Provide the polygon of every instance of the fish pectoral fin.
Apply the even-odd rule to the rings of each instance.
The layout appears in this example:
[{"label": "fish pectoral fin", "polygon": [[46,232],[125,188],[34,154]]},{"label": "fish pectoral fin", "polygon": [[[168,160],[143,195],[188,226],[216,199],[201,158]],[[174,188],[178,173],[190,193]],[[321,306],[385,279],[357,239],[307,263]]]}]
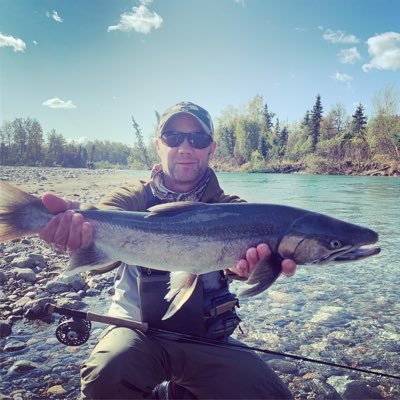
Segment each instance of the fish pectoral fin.
[{"label": "fish pectoral fin", "polygon": [[196,286],[198,279],[198,275],[190,273],[184,272],[178,271],[180,272],[171,272],[170,277],[170,287],[169,291],[164,298],[168,301],[172,301],[168,309],[162,319],[165,320],[173,316],[183,305],[191,296]]},{"label": "fish pectoral fin", "polygon": [[272,256],[270,258],[261,260],[257,263],[246,283],[253,286],[251,288],[247,289],[239,294],[243,297],[254,296],[262,292],[272,285],[281,273],[281,260]]},{"label": "fish pectoral fin", "polygon": [[83,272],[90,270],[106,267],[119,260],[114,260],[109,257],[105,252],[100,249],[93,243],[89,247],[80,249],[72,253],[70,258],[69,265],[63,273],[64,276],[68,276]]}]

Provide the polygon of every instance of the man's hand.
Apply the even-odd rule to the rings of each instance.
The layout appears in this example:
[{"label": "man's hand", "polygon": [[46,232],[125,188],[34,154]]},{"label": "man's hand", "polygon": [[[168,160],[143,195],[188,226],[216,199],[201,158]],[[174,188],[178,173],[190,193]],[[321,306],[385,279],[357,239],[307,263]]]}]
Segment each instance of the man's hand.
[{"label": "man's hand", "polygon": [[[234,273],[243,278],[248,278],[253,270],[255,266],[261,259],[265,259],[271,256],[271,251],[267,243],[265,243],[261,243],[255,248],[253,247],[248,249],[246,253],[246,259],[242,259],[237,262],[236,266],[229,269]],[[293,260],[287,259],[282,260],[282,273],[288,277],[294,275],[296,270],[296,264]]]},{"label": "man's hand", "polygon": [[40,238],[53,245],[55,249],[59,251],[74,250],[81,248],[88,247],[92,241],[93,237],[93,229],[91,224],[85,221],[82,215],[72,210],[79,208],[79,202],[69,201],[55,195],[48,193],[42,197],[42,201],[45,207],[52,213],[56,214],[42,230],[39,234]]}]

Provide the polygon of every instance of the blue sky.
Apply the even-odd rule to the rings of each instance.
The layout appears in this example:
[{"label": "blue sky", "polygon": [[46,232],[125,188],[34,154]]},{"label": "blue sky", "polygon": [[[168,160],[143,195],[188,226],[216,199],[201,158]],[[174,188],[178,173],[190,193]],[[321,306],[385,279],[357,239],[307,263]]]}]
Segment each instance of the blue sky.
[{"label": "blue sky", "polygon": [[374,95],[390,84],[400,90],[400,0],[388,0],[144,0],[0,0],[0,123],[19,117],[33,117],[40,121],[46,133],[53,129],[70,139],[85,137],[89,139],[113,140],[131,144],[134,138],[130,118],[133,114],[147,138],[153,133],[155,121],[155,110],[162,112],[166,107],[182,100],[190,100],[208,109],[215,119],[229,104],[242,109],[256,94],[262,95],[270,110],[276,113],[282,122],[292,123],[301,119],[307,109],[312,109],[316,95],[320,93],[325,113],[337,103],[343,104],[349,114],[353,114],[356,103],[364,103],[368,115],[372,113]]}]

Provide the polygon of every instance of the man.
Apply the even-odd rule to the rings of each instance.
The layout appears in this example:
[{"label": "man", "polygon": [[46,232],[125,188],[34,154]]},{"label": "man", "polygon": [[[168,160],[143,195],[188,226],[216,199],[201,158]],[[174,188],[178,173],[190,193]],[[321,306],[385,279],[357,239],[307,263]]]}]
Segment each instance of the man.
[{"label": "man", "polygon": [[[197,398],[240,399],[291,398],[291,394],[274,372],[254,353],[224,346],[212,346],[199,342],[195,343],[175,340],[169,335],[146,334],[122,327],[109,327],[81,370],[81,386],[82,398],[100,399],[149,398],[154,388],[164,381],[173,381],[167,388],[170,394],[178,389],[183,393],[187,389]],[[215,203],[241,201],[237,196],[226,196],[219,186],[215,173],[208,166],[217,144],[213,141],[213,124],[207,111],[193,103],[182,102],[168,109],[161,117],[158,128],[157,150],[161,163],[153,168],[150,181],[121,188],[101,200],[97,208],[113,210],[143,211],[154,205],[167,202],[188,200]],[[236,297],[229,292],[227,274],[247,278],[259,259],[269,257],[270,251],[267,244],[263,243],[247,250],[246,259],[240,260],[228,271],[213,272],[202,275],[200,281],[191,297],[172,318],[162,321],[162,317],[168,305],[164,298],[167,288],[169,273],[136,266],[119,265],[115,280],[115,293],[110,310],[112,315],[148,322],[152,327],[226,341],[240,321],[235,311]],[[78,205],[48,194],[43,197],[43,203],[53,212],[65,212],[54,217],[42,231],[41,238],[63,249],[75,250],[89,245],[93,236],[92,226],[83,220],[82,215],[71,210]],[[282,269],[285,274],[293,275],[296,265],[292,260],[283,260]]]}]

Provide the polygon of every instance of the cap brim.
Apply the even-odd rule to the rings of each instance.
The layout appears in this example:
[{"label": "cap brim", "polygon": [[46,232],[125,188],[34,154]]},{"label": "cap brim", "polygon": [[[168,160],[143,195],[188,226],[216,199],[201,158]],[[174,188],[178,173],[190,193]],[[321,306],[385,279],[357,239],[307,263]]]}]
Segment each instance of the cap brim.
[{"label": "cap brim", "polygon": [[213,137],[212,133],[207,125],[198,117],[195,114],[188,111],[178,111],[178,112],[171,114],[163,123],[159,133],[161,136],[163,129],[171,119],[172,118],[178,115],[185,114],[187,114],[193,116],[199,123],[202,127],[204,132],[212,137]]}]

